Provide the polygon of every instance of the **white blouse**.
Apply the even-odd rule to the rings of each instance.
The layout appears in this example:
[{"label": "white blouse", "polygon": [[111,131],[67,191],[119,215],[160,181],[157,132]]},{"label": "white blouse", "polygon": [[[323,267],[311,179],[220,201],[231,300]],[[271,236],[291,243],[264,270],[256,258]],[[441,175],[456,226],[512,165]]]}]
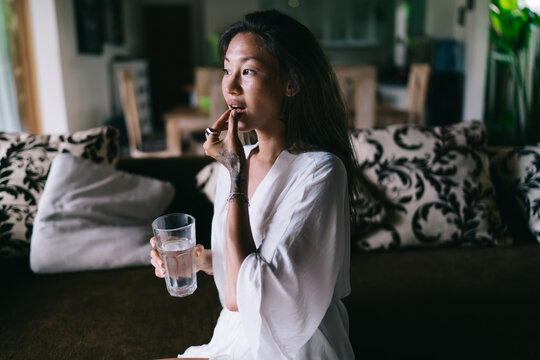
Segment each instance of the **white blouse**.
[{"label": "white blouse", "polygon": [[[209,357],[213,359],[354,359],[348,335],[348,314],[340,299],[350,294],[349,264],[350,256],[349,212],[346,169],[336,156],[326,152],[308,152],[296,155],[285,150],[279,156],[252,196],[249,209],[251,228],[257,251],[246,258],[240,269],[237,285],[237,298],[238,312],[230,312],[224,307],[220,315],[210,344],[191,347],[180,357]],[[212,229],[212,244],[214,277],[222,305],[225,305],[225,245],[227,198],[230,188],[230,176],[225,168],[221,167],[217,188]],[[256,145],[245,147],[246,157]]]}]

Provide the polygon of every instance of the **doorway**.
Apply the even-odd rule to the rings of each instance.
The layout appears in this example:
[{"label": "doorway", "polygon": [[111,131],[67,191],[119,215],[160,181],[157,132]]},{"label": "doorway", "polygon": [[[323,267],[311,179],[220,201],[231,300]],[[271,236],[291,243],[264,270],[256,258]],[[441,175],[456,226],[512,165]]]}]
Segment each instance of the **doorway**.
[{"label": "doorway", "polygon": [[187,105],[189,100],[188,85],[193,84],[193,63],[192,24],[193,14],[191,5],[152,5],[144,6],[143,11],[144,38],[146,46],[146,57],[148,61],[153,107],[154,128],[158,133],[163,132],[164,125],[163,114],[178,105]]}]

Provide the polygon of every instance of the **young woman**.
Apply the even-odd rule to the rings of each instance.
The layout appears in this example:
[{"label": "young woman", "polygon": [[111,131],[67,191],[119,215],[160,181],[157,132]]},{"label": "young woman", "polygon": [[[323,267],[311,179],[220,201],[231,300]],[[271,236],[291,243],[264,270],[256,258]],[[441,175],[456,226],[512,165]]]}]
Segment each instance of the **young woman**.
[{"label": "young woman", "polygon": [[[291,18],[276,11],[263,11],[246,15],[244,21],[234,24],[221,35],[220,50],[224,66],[222,91],[229,108],[206,132],[205,152],[223,165],[218,181],[212,230],[212,250],[197,248],[198,269],[213,273],[223,307],[210,344],[188,348],[181,357],[207,357],[226,354],[235,359],[354,359],[348,335],[348,316],[341,299],[349,294],[350,228],[350,198],[357,193],[356,164],[348,137],[346,113],[334,72],[315,38],[307,28]],[[253,131],[257,134],[258,144],[243,147],[236,131]],[[154,249],[151,254],[157,277],[164,277],[163,262]],[[226,130],[227,134],[220,140],[220,134]]]}]

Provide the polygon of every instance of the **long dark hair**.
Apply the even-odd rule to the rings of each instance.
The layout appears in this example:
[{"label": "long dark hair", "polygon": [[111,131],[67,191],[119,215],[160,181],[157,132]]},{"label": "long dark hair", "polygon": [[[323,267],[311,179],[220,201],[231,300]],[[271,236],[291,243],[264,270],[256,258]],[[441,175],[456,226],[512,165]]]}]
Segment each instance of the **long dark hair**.
[{"label": "long dark hair", "polygon": [[[262,39],[267,52],[277,59],[280,71],[290,80],[295,95],[286,99],[283,120],[286,125],[286,141],[289,151],[296,153],[317,150],[328,151],[341,159],[347,171],[349,196],[351,200],[356,199],[360,191],[358,168],[348,133],[348,120],[344,100],[332,67],[320,45],[310,30],[294,19],[276,10],[264,10],[245,15],[244,20],[232,25],[222,33],[219,42],[219,53],[222,61],[231,41],[238,33],[253,33]],[[353,206],[350,213],[355,214]]]}]

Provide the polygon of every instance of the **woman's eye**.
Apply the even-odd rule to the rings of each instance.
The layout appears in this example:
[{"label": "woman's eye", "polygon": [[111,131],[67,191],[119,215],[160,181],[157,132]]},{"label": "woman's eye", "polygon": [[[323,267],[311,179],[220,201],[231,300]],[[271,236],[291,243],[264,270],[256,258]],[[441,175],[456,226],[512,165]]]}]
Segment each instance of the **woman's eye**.
[{"label": "woman's eye", "polygon": [[243,72],[244,75],[248,75],[253,74],[254,71],[251,69],[244,69]]},{"label": "woman's eye", "polygon": [[230,71],[229,70],[224,68],[223,71],[224,75],[230,75]]}]

